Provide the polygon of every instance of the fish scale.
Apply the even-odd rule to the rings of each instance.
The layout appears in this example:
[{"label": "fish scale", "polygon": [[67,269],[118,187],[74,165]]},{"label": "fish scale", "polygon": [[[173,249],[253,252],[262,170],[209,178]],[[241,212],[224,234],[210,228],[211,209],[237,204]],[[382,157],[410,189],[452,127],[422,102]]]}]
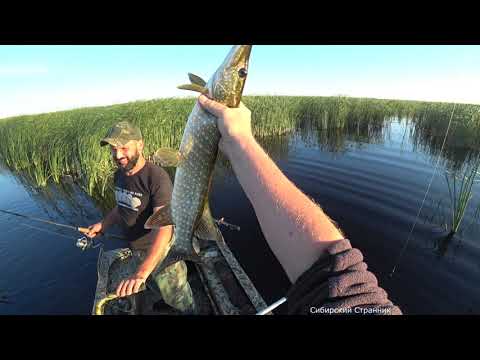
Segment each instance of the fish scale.
[{"label": "fish scale", "polygon": [[[172,195],[172,216],[174,224],[181,224],[176,226],[175,230],[177,245],[176,251],[187,255],[192,254],[193,247],[191,241],[194,231],[194,226],[199,213],[203,210],[204,203],[205,191],[208,187],[209,177],[208,175],[212,173],[215,163],[220,135],[216,126],[216,118],[203,110],[197,103],[190,117],[185,130],[180,148],[180,152],[185,158],[181,166],[177,168],[174,182],[180,184],[174,187]],[[199,134],[207,134],[203,137],[197,137],[190,149],[186,148],[189,140],[193,134]],[[200,140],[205,138],[216,139],[211,142]],[[180,239],[189,239],[189,241],[183,241]]]},{"label": "fish scale", "polygon": [[[201,262],[197,245],[194,247],[194,238],[198,237],[207,240],[221,240],[222,236],[216,236],[218,231],[211,216],[208,204],[209,192],[218,151],[218,145],[221,135],[218,130],[216,117],[203,109],[197,101],[187,120],[179,150],[175,151],[171,149],[159,149],[154,156],[154,161],[163,166],[177,166],[170,206],[158,211],[147,220],[145,227],[150,228],[159,227],[174,223],[175,227],[175,239],[166,259],[161,264],[162,269],[179,260],[189,260]],[[222,64],[213,75],[207,83],[196,75],[189,74],[192,84],[179,87],[207,94],[211,98],[229,107],[238,107],[244,87],[251,48],[251,45],[240,45],[232,48]]]}]

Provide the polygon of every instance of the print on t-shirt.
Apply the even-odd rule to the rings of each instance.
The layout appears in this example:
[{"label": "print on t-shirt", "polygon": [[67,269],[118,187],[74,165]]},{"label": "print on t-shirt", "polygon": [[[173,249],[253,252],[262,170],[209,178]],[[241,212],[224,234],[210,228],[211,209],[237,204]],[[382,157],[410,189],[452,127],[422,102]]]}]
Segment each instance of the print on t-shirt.
[{"label": "print on t-shirt", "polygon": [[138,208],[139,208],[141,204],[141,200],[140,199],[143,195],[143,194],[132,191],[127,190],[119,187],[115,187],[115,197],[118,204],[118,205],[138,212]]}]

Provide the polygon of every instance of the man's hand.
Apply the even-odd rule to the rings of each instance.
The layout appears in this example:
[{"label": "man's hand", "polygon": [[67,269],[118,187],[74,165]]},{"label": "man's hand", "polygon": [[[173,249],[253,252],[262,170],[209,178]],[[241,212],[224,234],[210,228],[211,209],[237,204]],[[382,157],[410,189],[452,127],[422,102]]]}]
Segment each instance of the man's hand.
[{"label": "man's hand", "polygon": [[139,292],[140,287],[146,282],[147,277],[146,277],[142,275],[136,274],[131,277],[125,280],[122,280],[118,286],[116,292],[117,296],[122,297],[131,295],[136,293]]},{"label": "man's hand", "polygon": [[224,152],[227,143],[240,141],[243,138],[247,137],[252,137],[251,122],[251,112],[241,101],[238,108],[230,108],[222,104],[210,99],[204,95],[199,96],[199,104],[206,110],[218,118],[217,122],[217,126],[222,136],[219,145],[221,151]]},{"label": "man's hand", "polygon": [[102,222],[98,222],[98,223],[92,225],[88,227],[89,230],[85,235],[90,238],[93,238],[103,231],[103,226]]}]

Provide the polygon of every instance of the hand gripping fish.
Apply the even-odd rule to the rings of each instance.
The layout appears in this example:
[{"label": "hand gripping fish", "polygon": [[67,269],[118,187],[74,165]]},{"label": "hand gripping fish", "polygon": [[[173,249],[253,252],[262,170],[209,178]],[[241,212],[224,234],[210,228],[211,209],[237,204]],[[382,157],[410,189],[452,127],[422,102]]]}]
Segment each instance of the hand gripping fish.
[{"label": "hand gripping fish", "polygon": [[[173,224],[175,228],[175,239],[166,258],[161,262],[161,269],[181,260],[189,260],[197,262],[201,262],[199,255],[200,250],[196,238],[204,240],[222,241],[222,237],[211,214],[209,206],[209,195],[215,163],[217,158],[219,141],[221,136],[217,127],[217,118],[203,109],[197,102],[188,118],[179,150],[161,148],[154,153],[153,161],[165,167],[176,167],[176,171],[171,202],[154,213],[145,223],[145,229],[151,229]],[[179,86],[179,88],[199,92],[229,107],[238,107],[241,99],[248,71],[248,64],[251,51],[251,45],[241,45],[233,47],[221,65],[207,82],[198,76],[188,73],[191,84]]]}]

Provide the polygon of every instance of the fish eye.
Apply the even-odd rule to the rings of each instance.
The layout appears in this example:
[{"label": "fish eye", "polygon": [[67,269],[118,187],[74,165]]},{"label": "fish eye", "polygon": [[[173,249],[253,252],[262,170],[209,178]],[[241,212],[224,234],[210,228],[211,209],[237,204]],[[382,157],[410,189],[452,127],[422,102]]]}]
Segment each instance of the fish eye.
[{"label": "fish eye", "polygon": [[247,70],[244,68],[240,68],[238,71],[238,75],[242,78],[246,77],[247,75]]}]

